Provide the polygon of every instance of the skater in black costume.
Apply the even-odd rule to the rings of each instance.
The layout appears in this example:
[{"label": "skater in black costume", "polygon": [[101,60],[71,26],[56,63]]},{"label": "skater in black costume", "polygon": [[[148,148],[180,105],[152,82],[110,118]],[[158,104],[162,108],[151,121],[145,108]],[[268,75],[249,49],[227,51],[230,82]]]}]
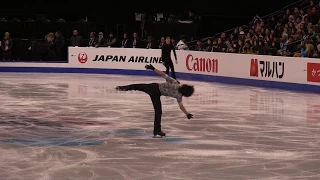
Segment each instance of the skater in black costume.
[{"label": "skater in black costume", "polygon": [[171,51],[173,51],[175,57],[175,61],[177,65],[177,57],[176,53],[175,48],[171,43],[171,41],[170,37],[167,37],[166,40],[165,44],[163,45],[161,49],[162,49],[162,53],[161,55],[163,63],[166,68],[166,74],[169,74],[169,70],[171,69],[172,78],[176,79],[175,71],[173,63],[171,59]]},{"label": "skater in black costume", "polygon": [[147,93],[150,97],[155,111],[154,124],[154,129],[153,133],[155,137],[156,135],[165,136],[165,132],[164,134],[161,129],[161,125],[162,107],[160,98],[162,95],[171,97],[176,98],[181,110],[184,112],[188,119],[194,118],[193,117],[193,115],[188,112],[185,108],[182,103],[182,97],[189,97],[193,94],[194,90],[194,87],[189,85],[180,85],[177,81],[161,71],[155,68],[150,64],[145,66],[146,69],[152,70],[167,80],[167,82],[163,83],[140,84],[133,84],[125,86],[118,86],[116,89],[120,91],[128,91],[132,90],[141,91]]}]

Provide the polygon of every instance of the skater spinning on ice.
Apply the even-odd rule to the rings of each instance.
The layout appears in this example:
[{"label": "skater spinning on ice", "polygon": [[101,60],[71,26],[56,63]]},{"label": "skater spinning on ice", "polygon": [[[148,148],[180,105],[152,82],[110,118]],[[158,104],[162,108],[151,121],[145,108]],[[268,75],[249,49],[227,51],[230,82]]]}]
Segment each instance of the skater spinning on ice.
[{"label": "skater spinning on ice", "polygon": [[180,83],[176,80],[170,77],[166,74],[159,70],[155,68],[150,64],[145,66],[146,69],[152,70],[167,80],[167,82],[163,83],[140,84],[133,84],[125,86],[119,86],[115,89],[122,91],[128,91],[132,90],[141,91],[147,93],[150,97],[155,111],[154,124],[154,130],[153,132],[154,136],[160,135],[161,137],[166,135],[162,132],[161,127],[162,106],[160,98],[162,95],[171,97],[176,98],[181,110],[184,112],[188,119],[194,118],[193,117],[193,115],[188,112],[183,105],[182,101],[182,97],[190,97],[194,92],[194,87],[189,85],[180,85]]},{"label": "skater spinning on ice", "polygon": [[166,74],[169,74],[169,70],[171,69],[172,78],[176,79],[175,71],[173,63],[171,59],[171,51],[173,51],[175,57],[175,61],[177,65],[177,57],[176,52],[174,47],[171,43],[171,41],[170,37],[167,37],[166,40],[165,44],[162,47],[161,55],[163,63],[166,68]]}]

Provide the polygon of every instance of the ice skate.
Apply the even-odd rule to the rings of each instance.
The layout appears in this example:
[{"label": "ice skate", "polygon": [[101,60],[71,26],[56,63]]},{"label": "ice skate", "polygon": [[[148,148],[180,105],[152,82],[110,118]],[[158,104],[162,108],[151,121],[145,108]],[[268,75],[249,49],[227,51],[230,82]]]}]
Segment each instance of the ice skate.
[{"label": "ice skate", "polygon": [[155,130],[153,134],[154,134],[154,138],[158,137],[157,136],[158,134],[161,138],[162,137],[167,135],[161,131],[155,132]]}]

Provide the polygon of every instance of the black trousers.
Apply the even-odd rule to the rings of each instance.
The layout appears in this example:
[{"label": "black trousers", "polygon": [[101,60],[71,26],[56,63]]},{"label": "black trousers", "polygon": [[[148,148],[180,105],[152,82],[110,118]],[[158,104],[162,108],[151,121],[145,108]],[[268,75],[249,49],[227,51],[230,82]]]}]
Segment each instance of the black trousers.
[{"label": "black trousers", "polygon": [[161,131],[161,122],[162,110],[162,106],[160,98],[161,97],[161,93],[159,89],[159,85],[157,83],[154,83],[150,84],[130,84],[132,85],[125,86],[126,90],[132,90],[141,91],[146,93],[150,96],[154,109],[155,113],[154,118],[154,131],[157,132]]},{"label": "black trousers", "polygon": [[176,79],[175,71],[173,63],[171,59],[163,59],[164,65],[166,68],[166,74],[169,74],[170,68],[171,70],[172,78]]}]

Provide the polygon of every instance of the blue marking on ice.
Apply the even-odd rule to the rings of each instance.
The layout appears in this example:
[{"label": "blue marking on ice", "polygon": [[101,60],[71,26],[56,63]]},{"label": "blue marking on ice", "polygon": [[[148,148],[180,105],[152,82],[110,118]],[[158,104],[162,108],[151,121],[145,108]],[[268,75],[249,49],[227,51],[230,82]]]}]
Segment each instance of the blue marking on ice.
[{"label": "blue marking on ice", "polygon": [[100,145],[104,143],[104,141],[96,139],[85,138],[77,137],[79,138],[63,137],[44,137],[42,138],[17,138],[0,140],[0,142],[10,143],[19,145],[34,146],[81,146],[89,146]]}]

